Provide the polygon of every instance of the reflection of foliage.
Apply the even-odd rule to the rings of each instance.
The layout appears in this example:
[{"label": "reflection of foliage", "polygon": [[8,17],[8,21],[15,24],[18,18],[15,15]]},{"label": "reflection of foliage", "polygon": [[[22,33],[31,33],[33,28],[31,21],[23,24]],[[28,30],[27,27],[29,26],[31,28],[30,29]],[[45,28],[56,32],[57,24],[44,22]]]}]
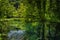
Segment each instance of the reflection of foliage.
[{"label": "reflection of foliage", "polygon": [[[0,32],[4,34],[7,34],[9,31],[14,29],[14,27],[18,27],[18,28],[21,28],[21,30],[26,30],[27,31],[28,37],[29,40],[36,40],[36,39],[39,39],[40,36],[40,39],[42,39],[42,40],[46,39],[46,40],[50,38],[47,38],[47,36],[52,35],[54,36],[55,35],[56,28],[58,30],[59,27],[56,26],[53,26],[53,25],[57,25],[57,24],[53,24],[53,23],[57,23],[57,22],[60,23],[60,10],[59,9],[60,9],[59,4],[60,4],[60,2],[58,2],[59,0],[30,0],[28,1],[28,0],[10,0],[10,1],[9,0],[0,0],[0,29],[1,31]],[[59,30],[57,34],[60,33],[60,31]],[[18,3],[16,4],[16,3]],[[50,25],[48,26],[48,25]],[[47,35],[47,34],[49,34]],[[42,25],[42,26],[41,26]],[[46,32],[46,33],[45,33]],[[39,35],[39,36],[38,35]],[[43,37],[42,37],[43,36]],[[43,38],[43,39],[42,38]]]}]

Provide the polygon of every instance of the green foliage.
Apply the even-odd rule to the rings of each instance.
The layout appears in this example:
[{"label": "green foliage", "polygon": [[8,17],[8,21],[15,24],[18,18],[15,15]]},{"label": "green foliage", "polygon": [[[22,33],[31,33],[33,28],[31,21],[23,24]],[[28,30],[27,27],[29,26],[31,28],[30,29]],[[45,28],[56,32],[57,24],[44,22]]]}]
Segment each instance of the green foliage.
[{"label": "green foliage", "polygon": [[[57,22],[60,23],[60,18],[59,19],[60,15],[59,15],[60,11],[57,9],[60,8],[60,7],[58,7],[60,5],[57,3],[57,0],[52,0],[52,1],[51,0],[46,0],[44,1],[44,0],[11,0],[10,2],[9,0],[0,0],[0,32],[2,36],[2,34],[6,34],[5,36],[7,36],[7,34],[10,30],[14,30],[14,27],[18,27],[18,28],[21,28],[21,30],[26,30],[27,33],[26,33],[27,36],[26,36],[27,38],[26,39],[28,39],[28,40],[38,40],[39,38],[43,40],[44,39],[47,40],[48,38],[47,37],[49,36],[49,32],[50,32],[50,35],[54,36],[55,35],[56,28],[57,26],[54,26],[54,24],[53,23],[57,23]],[[2,38],[0,37],[0,40],[5,39],[2,37]],[[15,4],[16,6],[14,6]],[[55,24],[55,25],[57,25],[57,24]],[[16,3],[18,3],[16,4]],[[45,33],[45,32],[47,32]],[[42,39],[42,38],[44,38]],[[57,11],[58,10],[58,11]],[[58,28],[57,28],[58,29]],[[59,31],[60,32],[60,31]]]}]

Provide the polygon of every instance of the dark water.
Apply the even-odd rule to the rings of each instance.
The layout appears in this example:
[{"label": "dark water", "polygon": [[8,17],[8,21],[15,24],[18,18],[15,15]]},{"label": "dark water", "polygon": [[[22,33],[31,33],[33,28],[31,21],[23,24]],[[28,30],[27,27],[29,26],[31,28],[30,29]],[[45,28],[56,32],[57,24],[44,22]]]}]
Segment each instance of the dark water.
[{"label": "dark water", "polygon": [[25,33],[25,30],[17,30],[19,31],[15,30],[11,30],[8,34],[8,40],[19,40],[23,38]]}]

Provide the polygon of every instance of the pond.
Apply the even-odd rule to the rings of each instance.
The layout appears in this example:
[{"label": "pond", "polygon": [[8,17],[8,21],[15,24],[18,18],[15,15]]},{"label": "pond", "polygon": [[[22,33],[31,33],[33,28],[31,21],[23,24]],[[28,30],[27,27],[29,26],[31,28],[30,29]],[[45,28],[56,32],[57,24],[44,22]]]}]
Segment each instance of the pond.
[{"label": "pond", "polygon": [[8,40],[23,40],[25,34],[25,30],[11,30],[8,34]]}]

